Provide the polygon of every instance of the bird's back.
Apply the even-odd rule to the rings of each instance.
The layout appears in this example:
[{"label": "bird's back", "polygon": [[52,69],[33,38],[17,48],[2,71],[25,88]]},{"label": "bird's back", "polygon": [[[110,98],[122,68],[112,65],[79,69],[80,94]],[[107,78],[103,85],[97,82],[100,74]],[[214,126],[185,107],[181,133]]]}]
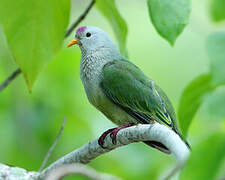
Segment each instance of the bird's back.
[{"label": "bird's back", "polygon": [[[102,74],[101,87],[104,93],[107,97],[110,100],[120,108],[124,110],[128,114],[134,118],[139,123],[146,124],[151,123],[155,120],[160,123],[170,127],[183,139],[178,129],[176,115],[172,104],[167,96],[164,91],[142,72],[139,68],[129,61],[123,59],[111,61],[104,65]],[[169,153],[167,148],[161,144],[159,144],[156,142],[146,142],[147,144],[164,152]]]}]

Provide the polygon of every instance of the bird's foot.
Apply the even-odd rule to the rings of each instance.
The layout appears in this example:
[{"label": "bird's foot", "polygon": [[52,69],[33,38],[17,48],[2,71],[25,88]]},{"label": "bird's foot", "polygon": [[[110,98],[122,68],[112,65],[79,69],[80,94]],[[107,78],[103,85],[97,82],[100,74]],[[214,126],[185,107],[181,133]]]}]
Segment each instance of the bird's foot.
[{"label": "bird's foot", "polygon": [[98,144],[103,148],[104,148],[103,144],[104,146],[104,141],[106,137],[108,134],[113,132],[116,128],[111,128],[113,129],[109,129],[102,134],[99,138],[98,140]]},{"label": "bird's foot", "polygon": [[116,144],[116,137],[118,132],[122,129],[133,126],[135,124],[133,123],[128,123],[130,124],[126,124],[122,126],[115,128],[110,129],[106,131],[100,136],[98,140],[98,144],[103,148],[104,148],[104,141],[107,135],[110,134],[111,140],[112,138],[112,143],[115,144]]}]

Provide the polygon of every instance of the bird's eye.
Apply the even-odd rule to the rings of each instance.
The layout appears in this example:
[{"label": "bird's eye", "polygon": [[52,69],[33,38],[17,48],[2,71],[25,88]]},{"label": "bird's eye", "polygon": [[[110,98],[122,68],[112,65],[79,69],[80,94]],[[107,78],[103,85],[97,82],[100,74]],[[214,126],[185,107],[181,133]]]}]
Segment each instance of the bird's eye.
[{"label": "bird's eye", "polygon": [[90,37],[91,35],[91,33],[87,32],[86,35],[86,37]]}]

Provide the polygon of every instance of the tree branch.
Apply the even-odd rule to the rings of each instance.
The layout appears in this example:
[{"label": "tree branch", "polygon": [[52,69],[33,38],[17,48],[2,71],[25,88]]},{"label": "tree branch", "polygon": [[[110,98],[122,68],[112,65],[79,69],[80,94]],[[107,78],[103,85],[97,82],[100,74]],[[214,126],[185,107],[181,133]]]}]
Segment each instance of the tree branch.
[{"label": "tree branch", "polygon": [[10,82],[16,78],[21,72],[21,71],[19,68],[17,69],[3,82],[0,86],[0,91],[1,91],[8,86]]},{"label": "tree branch", "polygon": [[89,12],[93,6],[95,4],[96,0],[92,0],[91,2],[85,10],[78,18],[71,26],[67,31],[65,35],[65,38],[69,36],[71,32],[75,29],[86,16]]},{"label": "tree branch", "polygon": [[66,118],[64,118],[63,122],[59,131],[53,143],[47,153],[44,159],[44,161],[43,161],[39,170],[39,172],[41,172],[45,166],[49,158],[52,153],[52,152],[54,149],[58,141],[61,136],[65,126],[66,120]]},{"label": "tree branch", "polygon": [[164,180],[169,180],[177,174],[175,173],[178,173],[181,168],[182,168],[184,164],[177,164],[176,166],[172,168],[166,176],[161,179]]},{"label": "tree branch", "polygon": [[75,164],[69,164],[61,166],[52,171],[47,177],[46,180],[61,180],[62,178],[72,174],[77,175],[77,174],[80,175],[90,178],[94,180],[121,180],[121,179],[104,173],[100,173],[89,167],[82,164],[77,163]]},{"label": "tree branch", "polygon": [[187,158],[189,154],[189,150],[185,143],[181,139],[176,133],[164,125],[157,123],[146,125],[139,125],[123,129],[118,133],[117,138],[117,144],[115,145],[112,143],[111,138],[107,135],[105,142],[105,149],[101,148],[98,143],[97,139],[92,141],[85,145],[77,149],[61,158],[52,164],[41,173],[40,179],[42,179],[51,171],[56,168],[60,167],[61,165],[75,163],[79,163],[86,164],[95,158],[116,148],[125,145],[135,142],[142,141],[156,141],[161,143],[165,145],[171,152],[175,157],[179,164],[183,164]]},{"label": "tree branch", "polygon": [[[99,146],[97,139],[92,141],[85,145],[64,156],[58,160],[53,163],[39,174],[38,180],[42,180],[46,178],[52,171],[61,166],[67,164],[79,163],[86,164],[97,157],[114,149],[121,146],[140,141],[156,141],[161,143],[165,145],[171,152],[175,157],[179,165],[183,165],[188,157],[190,152],[187,146],[177,134],[172,130],[164,125],[157,123],[152,123],[154,124],[149,124],[133,126],[122,130],[117,134],[117,142],[114,146],[108,134],[105,140],[105,147],[104,149]],[[0,178],[1,176],[1,169],[0,171]]]},{"label": "tree branch", "polygon": [[20,179],[27,180],[33,180],[38,179],[36,178],[40,175],[39,174],[38,172],[28,171],[24,169],[17,167],[13,167],[5,165],[0,163],[0,180],[16,180]]},{"label": "tree branch", "polygon": [[[89,167],[81,164],[75,163],[77,164],[69,164],[61,166],[57,168],[50,172],[46,179],[47,180],[60,180],[64,177],[70,175],[80,175],[91,178],[91,179],[96,180],[121,180],[120,178],[104,173],[100,173]],[[0,163],[0,180],[37,180],[37,179],[40,174],[39,172],[30,171],[30,172],[26,170],[21,168],[8,166]]]},{"label": "tree branch", "polygon": [[[95,4],[96,0],[92,0],[88,6],[85,10],[71,26],[70,26],[65,35],[65,38],[69,36],[74,29],[82,22],[89,12],[93,6]],[[0,85],[0,91],[1,91],[6,88],[9,84],[11,82],[21,73],[21,69],[18,68]]]}]

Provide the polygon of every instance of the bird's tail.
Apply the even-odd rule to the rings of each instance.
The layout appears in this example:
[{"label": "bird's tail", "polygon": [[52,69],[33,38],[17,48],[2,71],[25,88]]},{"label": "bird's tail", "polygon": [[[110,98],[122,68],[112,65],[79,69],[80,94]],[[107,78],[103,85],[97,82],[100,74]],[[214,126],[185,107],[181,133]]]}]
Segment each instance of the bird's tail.
[{"label": "bird's tail", "polygon": [[171,154],[170,150],[164,145],[162,143],[155,141],[143,141],[144,143],[162,152],[167,154]]},{"label": "bird's tail", "polygon": [[[171,154],[171,152],[166,146],[159,142],[155,141],[144,141],[144,143],[162,152],[167,154]],[[180,137],[184,142],[191,151],[191,147],[190,145],[182,136],[176,129],[173,129]]]}]

